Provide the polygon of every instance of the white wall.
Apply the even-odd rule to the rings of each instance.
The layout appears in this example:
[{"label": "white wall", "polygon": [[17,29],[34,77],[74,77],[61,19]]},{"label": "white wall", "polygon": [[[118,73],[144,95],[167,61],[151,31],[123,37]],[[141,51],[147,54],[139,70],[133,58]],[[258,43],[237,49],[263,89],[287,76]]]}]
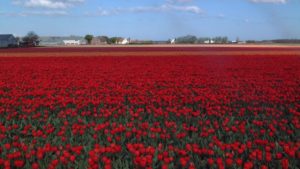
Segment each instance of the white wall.
[{"label": "white wall", "polygon": [[63,41],[64,45],[80,45],[80,41],[78,40],[79,41],[73,40],[65,40]]}]

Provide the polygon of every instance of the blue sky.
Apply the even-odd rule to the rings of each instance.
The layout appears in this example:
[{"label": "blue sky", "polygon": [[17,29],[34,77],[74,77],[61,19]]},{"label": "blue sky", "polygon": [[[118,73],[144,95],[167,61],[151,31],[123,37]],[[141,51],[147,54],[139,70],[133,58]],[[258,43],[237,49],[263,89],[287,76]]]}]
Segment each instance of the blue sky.
[{"label": "blue sky", "polygon": [[60,36],[67,35],[83,35],[87,34],[100,35],[129,37],[133,39],[145,39],[162,40],[185,35],[190,34],[202,37],[227,36],[231,39],[239,38],[244,40],[249,39],[259,40],[264,39],[287,38],[300,38],[300,0],[0,0],[0,34],[7,33],[12,33],[16,35],[21,36],[32,30],[41,35],[56,35]]}]

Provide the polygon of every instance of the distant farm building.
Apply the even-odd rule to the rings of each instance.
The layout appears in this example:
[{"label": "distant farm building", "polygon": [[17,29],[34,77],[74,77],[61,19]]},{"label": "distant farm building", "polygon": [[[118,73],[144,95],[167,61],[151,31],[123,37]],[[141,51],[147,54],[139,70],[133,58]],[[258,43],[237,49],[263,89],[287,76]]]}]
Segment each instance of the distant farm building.
[{"label": "distant farm building", "polygon": [[19,45],[18,42],[18,40],[11,34],[0,34],[0,48],[11,47],[15,47]]},{"label": "distant farm building", "polygon": [[69,46],[76,45],[80,45],[80,40],[63,40],[63,44]]},{"label": "distant farm building", "polygon": [[116,44],[124,45],[129,44],[130,41],[126,38],[119,38],[118,40],[117,38]]},{"label": "distant farm building", "polygon": [[170,43],[173,44],[175,44],[176,43],[176,39],[171,39]]},{"label": "distant farm building", "polygon": [[204,43],[207,44],[211,44],[215,43],[215,41],[210,39],[209,40],[205,40]]},{"label": "distant farm building", "polygon": [[94,37],[91,42],[91,45],[105,45],[109,42],[107,42],[108,38],[104,36],[97,36],[99,37]]}]

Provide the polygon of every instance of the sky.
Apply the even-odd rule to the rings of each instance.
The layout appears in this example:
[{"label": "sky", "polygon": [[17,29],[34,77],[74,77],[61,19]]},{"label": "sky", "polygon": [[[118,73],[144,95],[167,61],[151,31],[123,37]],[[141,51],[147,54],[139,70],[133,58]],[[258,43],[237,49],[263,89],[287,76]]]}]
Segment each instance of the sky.
[{"label": "sky", "polygon": [[41,36],[61,36],[76,35],[83,36],[87,34],[126,37],[133,39],[156,40],[165,40],[181,36],[190,35],[194,35],[200,37],[205,37],[226,36],[233,40],[237,38],[244,40],[254,40],[286,38],[290,39],[295,38],[300,38],[300,0],[0,0],[0,34],[4,34],[11,33],[17,36],[23,36],[29,31],[34,31]]}]

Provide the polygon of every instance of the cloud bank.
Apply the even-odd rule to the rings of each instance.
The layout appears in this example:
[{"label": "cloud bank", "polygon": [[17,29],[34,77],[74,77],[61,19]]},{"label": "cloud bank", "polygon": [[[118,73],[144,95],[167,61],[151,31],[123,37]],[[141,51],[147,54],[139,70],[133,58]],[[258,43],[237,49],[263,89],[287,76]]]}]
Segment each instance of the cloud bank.
[{"label": "cloud bank", "polygon": [[23,7],[40,8],[58,9],[70,8],[68,7],[70,7],[83,2],[86,0],[12,0],[13,4],[18,5],[25,6]]},{"label": "cloud bank", "polygon": [[288,0],[250,0],[251,2],[258,3],[283,3],[281,4],[287,3]]},{"label": "cloud bank", "polygon": [[36,16],[50,16],[48,17],[55,16],[68,16],[69,14],[69,13],[65,11],[60,11],[53,10],[49,11],[30,11],[14,12],[0,12],[0,16],[4,16],[19,17]]},{"label": "cloud bank", "polygon": [[[165,0],[165,3],[155,6],[144,6],[122,7],[114,7],[110,8],[100,7],[95,11],[89,11],[81,15],[88,16],[105,16],[118,15],[130,13],[144,13],[167,12],[178,12],[196,14],[200,15],[205,12],[198,6],[194,4],[195,0]],[[45,16],[68,15],[73,14],[68,12],[68,8],[75,6],[88,1],[86,0],[10,0],[15,5],[21,6],[27,8],[34,8],[34,11],[15,13],[6,13],[7,15],[12,16],[21,16],[40,15]],[[280,4],[284,4],[288,2],[288,0],[247,0],[247,1],[259,4],[259,3]],[[42,11],[41,9],[45,9],[47,11]],[[2,13],[0,15],[4,15],[3,11]]]},{"label": "cloud bank", "polygon": [[93,13],[86,13],[86,15],[93,16],[102,16],[117,15],[129,13],[133,13],[160,12],[185,12],[195,14],[203,14],[203,10],[199,7],[194,5],[186,6],[184,4],[184,6],[169,4],[162,4],[164,5],[156,6],[145,6],[126,8],[121,8],[105,9],[100,7],[97,12]]}]

